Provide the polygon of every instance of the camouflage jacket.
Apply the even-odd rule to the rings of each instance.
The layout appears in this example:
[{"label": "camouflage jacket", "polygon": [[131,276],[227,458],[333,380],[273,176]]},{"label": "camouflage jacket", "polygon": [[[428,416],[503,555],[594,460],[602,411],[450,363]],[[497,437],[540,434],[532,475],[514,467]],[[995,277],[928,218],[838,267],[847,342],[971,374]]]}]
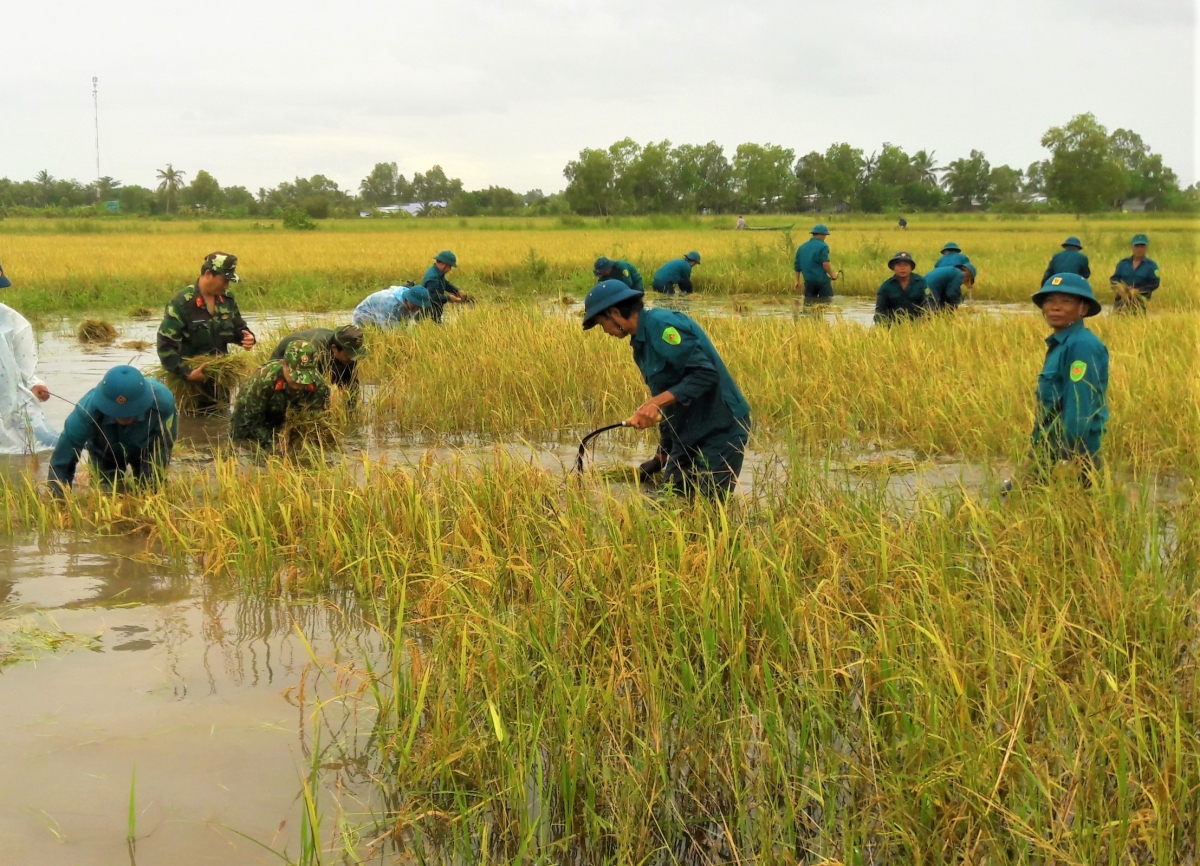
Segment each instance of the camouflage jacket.
[{"label": "camouflage jacket", "polygon": [[324,380],[297,389],[289,387],[283,373],[283,360],[272,360],[265,364],[241,386],[234,407],[231,426],[231,435],[234,440],[252,441],[263,447],[270,447],[274,442],[275,435],[283,425],[289,409],[324,409],[330,400],[330,388]]},{"label": "camouflage jacket", "polygon": [[226,294],[215,298],[214,312],[210,314],[199,290],[194,284],[175,294],[166,306],[163,320],[158,329],[157,348],[160,363],[165,370],[185,378],[192,371],[183,359],[208,354],[227,354],[229,344],[240,345],[245,333],[251,333],[232,294]]}]

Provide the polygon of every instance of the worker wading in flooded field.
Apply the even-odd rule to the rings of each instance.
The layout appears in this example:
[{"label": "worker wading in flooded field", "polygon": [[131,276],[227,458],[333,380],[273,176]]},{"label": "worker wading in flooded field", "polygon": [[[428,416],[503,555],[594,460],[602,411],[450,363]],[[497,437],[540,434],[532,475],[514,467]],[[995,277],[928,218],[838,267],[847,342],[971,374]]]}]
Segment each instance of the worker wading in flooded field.
[{"label": "worker wading in flooded field", "polygon": [[352,324],[343,326],[335,330],[327,328],[311,328],[295,332],[283,338],[273,351],[269,360],[284,360],[287,349],[293,342],[306,341],[312,344],[316,350],[318,362],[322,375],[331,386],[345,389],[352,394],[357,394],[357,362],[367,354],[362,327]]},{"label": "worker wading in flooded field", "polygon": [[433,263],[426,271],[421,284],[428,292],[431,305],[431,317],[439,324],[442,319],[443,309],[446,303],[458,303],[466,301],[466,295],[456,286],[449,282],[447,275],[458,263],[453,251],[443,250],[436,255]]},{"label": "worker wading in flooded field", "polygon": [[229,394],[219,389],[206,374],[203,362],[193,370],[184,359],[205,355],[226,355],[231,345],[240,346],[248,351],[254,347],[256,338],[245,322],[236,300],[228,290],[229,285],[240,281],[236,273],[237,257],[223,252],[214,252],[206,256],[197,282],[179,292],[167,303],[164,316],[157,333],[157,352],[162,367],[186,382],[195,395],[196,414],[211,414],[223,410],[229,403]]},{"label": "worker wading in flooded field", "polygon": [[925,281],[933,296],[934,308],[952,312],[963,302],[963,289],[973,287],[977,272],[973,264],[967,262],[960,265],[935,268],[924,275]]},{"label": "worker wading in flooded field", "polygon": [[955,241],[950,241],[943,245],[940,256],[935,262],[934,268],[952,266],[956,266],[968,262],[969,258],[963,253],[959,245]]},{"label": "worker wading in flooded field", "polygon": [[330,388],[321,375],[316,346],[305,340],[295,340],[286,347],[283,360],[270,360],[240,387],[234,408],[230,433],[234,440],[254,443],[263,448],[271,448],[284,425],[289,409],[323,410],[328,406],[331,395]]},{"label": "worker wading in flooded field", "polygon": [[826,240],[830,232],[826,224],[820,223],[814,226],[810,232],[811,238],[797,248],[794,264],[794,270],[796,274],[795,289],[799,291],[802,287],[805,304],[818,303],[831,303],[834,294],[832,282],[838,278],[830,263],[830,250]]},{"label": "worker wading in flooded field", "polygon": [[655,291],[664,294],[675,295],[677,286],[680,293],[690,295],[693,291],[691,272],[693,268],[701,263],[700,253],[696,251],[690,251],[682,258],[670,260],[663,265],[655,272],[652,285]]},{"label": "worker wading in flooded field", "polygon": [[883,282],[878,290],[874,318],[875,323],[890,324],[901,318],[919,318],[938,308],[938,300],[922,275],[915,273],[915,261],[908,252],[898,252],[888,261],[888,266],[893,272],[893,276]]},{"label": "worker wading in flooded field", "polygon": [[1087,280],[1091,275],[1090,266],[1088,257],[1082,252],[1083,245],[1078,237],[1070,236],[1061,245],[1061,251],[1052,256],[1039,284],[1043,285],[1055,275],[1067,273],[1073,273]]},{"label": "worker wading in flooded field", "polygon": [[630,337],[635,361],[652,395],[625,423],[639,430],[660,425],[661,443],[654,463],[665,472],[666,481],[680,493],[724,499],[735,487],[743,462],[750,426],[750,407],[706,334],[694,320],[676,310],[644,308],[644,294],[616,280],[606,280],[591,288],[585,300],[583,329],[600,326],[606,334],[621,339]]},{"label": "worker wading in flooded field", "polygon": [[644,283],[641,274],[633,264],[624,260],[614,260],[601,256],[595,261],[593,273],[598,281],[613,279],[617,280],[637,291],[644,291]]},{"label": "worker wading in flooded field", "polygon": [[1115,291],[1113,311],[1118,312],[1144,313],[1148,302],[1154,291],[1160,287],[1160,273],[1158,264],[1153,260],[1146,257],[1148,238],[1146,234],[1137,234],[1131,240],[1131,256],[1121,259],[1118,263],[1110,281]]}]

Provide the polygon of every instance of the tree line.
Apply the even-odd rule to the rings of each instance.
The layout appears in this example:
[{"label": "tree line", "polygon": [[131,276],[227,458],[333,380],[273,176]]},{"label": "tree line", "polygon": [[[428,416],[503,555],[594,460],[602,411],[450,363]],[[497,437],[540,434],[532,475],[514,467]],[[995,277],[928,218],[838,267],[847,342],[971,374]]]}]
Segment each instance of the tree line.
[{"label": "tree line", "polygon": [[415,203],[460,216],[565,214],[594,215],[860,211],[868,213],[985,209],[1014,213],[1045,209],[1081,213],[1117,209],[1136,198],[1150,210],[1193,210],[1200,206],[1200,191],[1196,184],[1182,191],[1176,175],[1136,132],[1122,128],[1110,133],[1089,113],[1047,131],[1040,140],[1050,156],[1023,169],[991,164],[981,150],[938,166],[935,151],[908,152],[889,142],[870,154],[843,142],[796,157],[794,150],[777,144],[739,144],[730,158],[719,143],[673,145],[669,140],[641,145],[628,137],[605,148],[586,148],[564,168],[566,189],[548,196],[536,189],[521,193],[497,185],[471,191],[437,165],[406,179],[395,162],[379,162],[353,191],[320,174],[252,192],[243,186],[222,186],[209,171],[198,170],[193,177],[170,164],[159,170],[152,186],[126,185],[108,176],[89,184],[53,178],[47,170],[22,183],[0,177],[0,215],[107,213],[115,201],[120,213],[147,215],[194,214],[225,216],[286,218],[301,226],[311,219],[347,217],[388,205]]}]

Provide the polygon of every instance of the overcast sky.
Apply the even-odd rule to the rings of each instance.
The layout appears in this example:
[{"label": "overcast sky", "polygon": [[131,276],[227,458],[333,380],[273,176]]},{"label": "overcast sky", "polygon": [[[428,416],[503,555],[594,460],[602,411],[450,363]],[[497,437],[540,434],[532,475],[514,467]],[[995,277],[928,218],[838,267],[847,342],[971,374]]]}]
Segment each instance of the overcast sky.
[{"label": "overcast sky", "polygon": [[831,0],[822,4],[795,0],[608,0],[387,0],[168,3],[128,0],[90,4],[41,1],[6,5],[0,49],[0,176],[29,180],[39,170],[87,181],[95,176],[91,76],[100,77],[100,172],[125,182],[152,186],[155,170],[169,162],[193,175],[206,168],[224,185],[264,186],[320,172],[353,189],[377,161],[396,161],[407,178],[437,162],[472,188],[492,183],[517,189],[562,189],[562,167],[582,149],[624,138],[685,143],[721,142],[729,154],[742,141],[782,143],[801,154],[844,140],[869,152],[887,140],[910,150],[933,149],[941,163],[981,148],[992,162],[1023,167],[1045,155],[1039,143],[1044,130],[1090,110],[1110,129],[1122,126],[1138,131],[1188,185],[1196,179],[1196,14],[1193,0]]}]

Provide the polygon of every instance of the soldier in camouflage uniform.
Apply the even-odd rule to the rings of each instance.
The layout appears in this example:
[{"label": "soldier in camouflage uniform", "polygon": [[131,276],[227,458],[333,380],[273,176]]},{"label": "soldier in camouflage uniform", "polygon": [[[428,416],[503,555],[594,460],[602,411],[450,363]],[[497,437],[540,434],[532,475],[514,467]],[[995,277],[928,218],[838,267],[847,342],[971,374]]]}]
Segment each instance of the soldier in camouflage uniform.
[{"label": "soldier in camouflage uniform", "polygon": [[212,414],[228,404],[229,394],[219,390],[206,374],[202,363],[193,369],[183,360],[201,355],[226,354],[230,345],[239,345],[248,351],[255,345],[256,337],[248,327],[228,286],[240,281],[236,272],[237,256],[215,251],[205,258],[198,280],[174,296],[166,305],[164,317],[157,334],[157,349],[161,366],[189,384],[195,391],[198,414]]},{"label": "soldier in camouflage uniform", "polygon": [[284,423],[289,409],[325,409],[330,399],[330,387],[321,375],[318,351],[312,343],[306,340],[295,340],[286,347],[283,360],[272,360],[263,365],[239,390],[232,417],[231,435],[234,440],[253,442],[264,448],[270,448]]},{"label": "soldier in camouflage uniform", "polygon": [[294,332],[283,338],[271,354],[270,360],[283,360],[288,346],[299,340],[307,340],[316,348],[322,374],[331,385],[352,390],[357,387],[357,361],[367,354],[362,328],[353,324],[334,329],[315,327]]}]

